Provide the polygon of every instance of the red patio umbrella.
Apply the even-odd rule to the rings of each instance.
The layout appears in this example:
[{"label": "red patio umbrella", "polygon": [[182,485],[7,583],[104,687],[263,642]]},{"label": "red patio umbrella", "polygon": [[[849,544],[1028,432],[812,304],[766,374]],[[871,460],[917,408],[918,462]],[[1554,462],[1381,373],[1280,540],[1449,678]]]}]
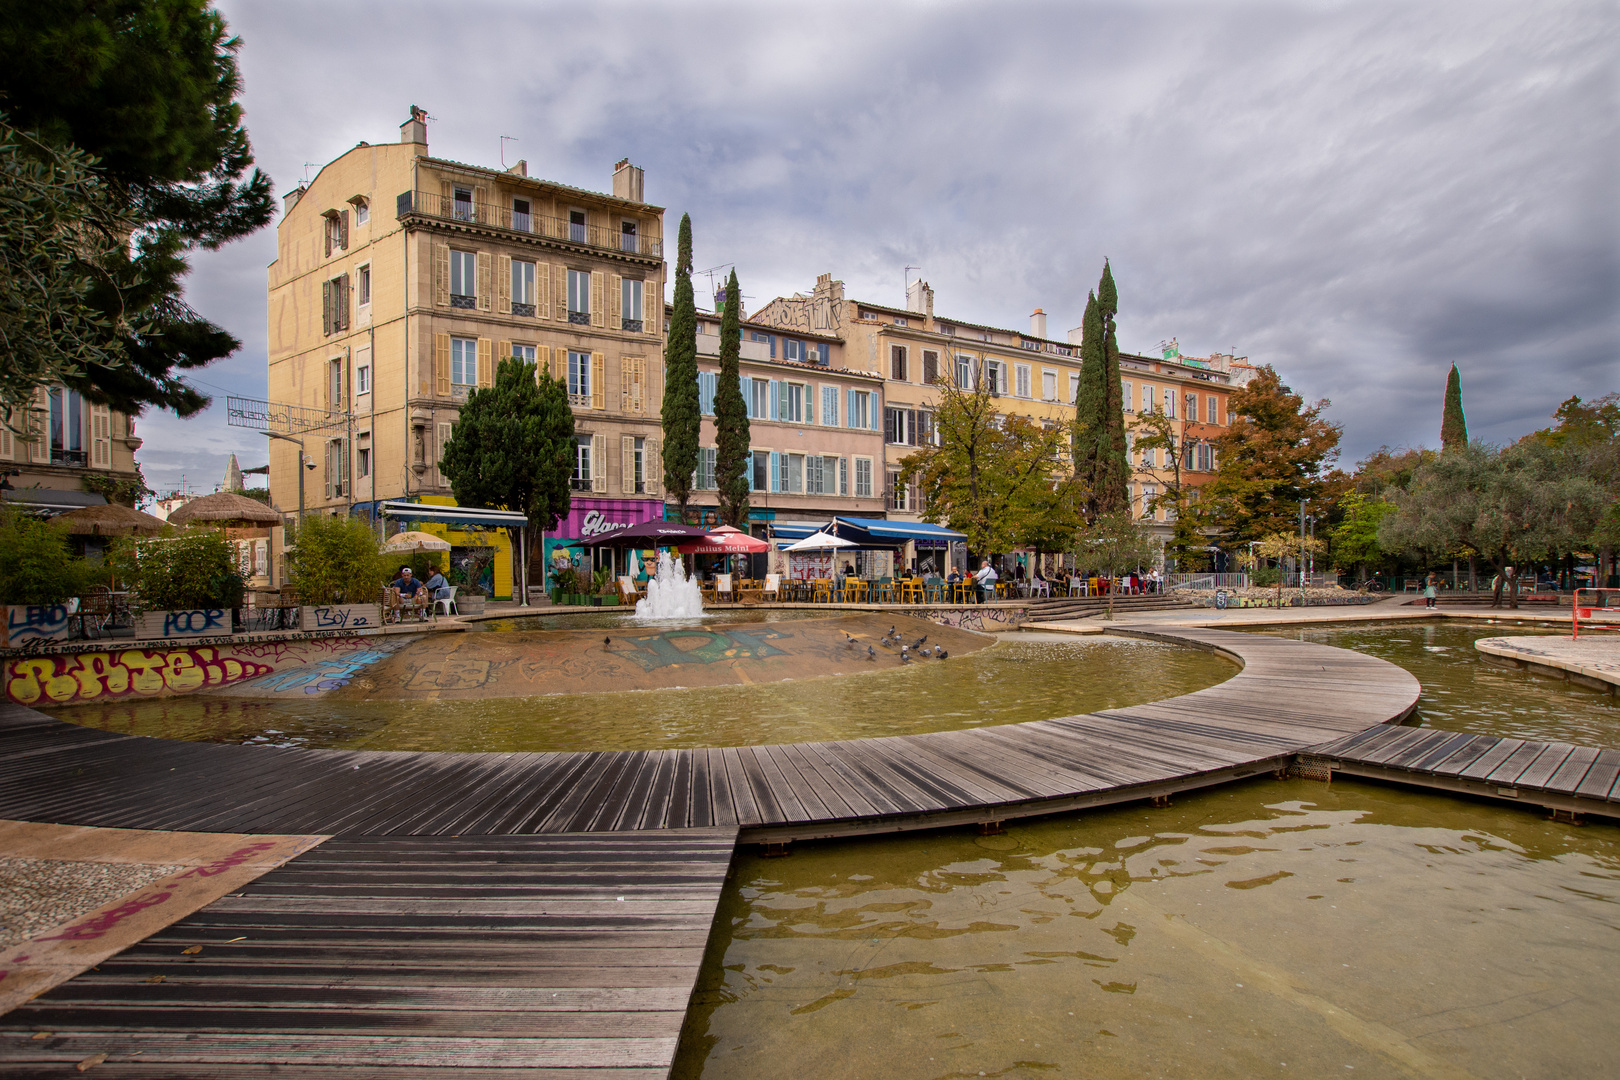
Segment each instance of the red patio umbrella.
[{"label": "red patio umbrella", "polygon": [[762,553],[769,550],[770,546],[768,541],[750,536],[734,528],[723,526],[696,540],[679,544],[676,549],[682,554],[715,554],[726,555]]}]

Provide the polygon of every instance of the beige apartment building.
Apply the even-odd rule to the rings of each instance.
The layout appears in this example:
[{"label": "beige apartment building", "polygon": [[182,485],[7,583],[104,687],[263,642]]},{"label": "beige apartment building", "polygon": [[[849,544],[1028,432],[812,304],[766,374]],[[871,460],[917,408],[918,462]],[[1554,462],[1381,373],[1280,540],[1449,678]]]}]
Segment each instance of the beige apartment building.
[{"label": "beige apartment building", "polygon": [[871,373],[884,380],[884,435],[883,496],[889,518],[918,521],[924,508],[917,485],[902,485],[897,481],[902,459],[933,440],[932,416],[940,399],[936,379],[947,376],[963,386],[988,385],[1003,412],[1028,416],[1048,427],[1071,423],[1080,370],[1078,343],[1048,338],[1045,312],[1035,310],[1028,333],[981,325],[935,314],[933,289],[923,280],[909,285],[906,309],[844,298],[843,283],[823,273],[811,293],[773,300],[753,316],[753,321],[779,330],[828,335],[842,341],[848,368]]},{"label": "beige apartment building", "polygon": [[[78,392],[61,386],[37,389],[34,408],[25,416],[11,416],[8,424],[0,424],[0,491],[6,503],[27,507],[33,511],[54,514],[108,501],[103,494],[93,490],[97,480],[135,482],[138,476],[134,455],[143,442],[135,434],[134,419],[105,405],[94,404]],[[89,547],[99,551],[100,544],[92,542]]]},{"label": "beige apartment building", "polygon": [[396,143],[356,145],[286,196],[275,261],[269,268],[269,400],[305,432],[270,442],[270,486],[273,504],[287,514],[299,510],[301,472],[304,509],[327,513],[366,512],[385,499],[454,503],[437,462],[470,392],[491,385],[497,359],[514,355],[537,363],[567,383],[578,429],[575,519],[583,519],[595,497],[613,503],[611,514],[643,520],[662,518],[659,445],[664,308],[663,209],[645,202],[643,172],[623,159],[613,169],[611,194],[592,192],[528,176],[524,161],[501,171],[429,156],[425,114],[413,107]]}]

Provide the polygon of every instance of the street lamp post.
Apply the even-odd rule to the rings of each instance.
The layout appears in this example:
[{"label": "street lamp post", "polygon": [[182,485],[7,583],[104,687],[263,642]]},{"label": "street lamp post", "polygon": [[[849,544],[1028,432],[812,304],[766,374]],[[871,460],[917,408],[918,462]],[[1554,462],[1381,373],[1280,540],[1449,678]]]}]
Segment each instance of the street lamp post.
[{"label": "street lamp post", "polygon": [[307,460],[302,438],[289,436],[265,430],[264,434],[271,439],[280,439],[295,443],[299,448],[297,473],[298,477],[298,500],[299,518],[302,519],[305,513],[305,487],[304,474],[306,469],[313,469],[315,463]]}]

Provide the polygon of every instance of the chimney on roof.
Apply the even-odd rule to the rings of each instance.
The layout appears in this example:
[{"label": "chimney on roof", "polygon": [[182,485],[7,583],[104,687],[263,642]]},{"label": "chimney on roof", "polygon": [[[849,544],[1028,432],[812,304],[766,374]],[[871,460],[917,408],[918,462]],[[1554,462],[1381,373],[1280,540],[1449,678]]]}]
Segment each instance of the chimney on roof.
[{"label": "chimney on roof", "polygon": [[1083,327],[1076,327],[1067,332],[1067,340],[1069,344],[1077,346],[1083,343]]},{"label": "chimney on roof", "polygon": [[285,193],[284,198],[284,217],[290,214],[307,190],[306,186],[300,185]]},{"label": "chimney on roof", "polygon": [[933,291],[927,282],[919,278],[907,286],[907,310],[933,316]]},{"label": "chimney on roof", "polygon": [[615,164],[613,176],[613,195],[617,198],[639,203],[645,202],[644,193],[644,170],[631,164],[627,157]]},{"label": "chimney on roof", "polygon": [[427,152],[427,138],[426,123],[429,118],[424,110],[413,104],[410,108],[410,118],[400,126],[400,141],[404,144],[415,144],[421,147],[419,156],[425,156]]},{"label": "chimney on roof", "polygon": [[1043,309],[1035,309],[1030,318],[1030,328],[1031,336],[1042,339],[1047,338],[1047,319]]},{"label": "chimney on roof", "polygon": [[526,160],[521,159],[513,165],[507,168],[506,173],[523,177],[528,177]]}]

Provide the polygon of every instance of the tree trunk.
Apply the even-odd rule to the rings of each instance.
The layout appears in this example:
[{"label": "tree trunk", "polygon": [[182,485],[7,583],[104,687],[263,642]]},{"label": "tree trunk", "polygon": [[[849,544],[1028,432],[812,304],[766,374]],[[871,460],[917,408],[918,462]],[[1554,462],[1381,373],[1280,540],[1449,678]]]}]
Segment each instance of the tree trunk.
[{"label": "tree trunk", "polygon": [[1469,590],[1471,594],[1477,592],[1476,566],[1475,557],[1471,556],[1468,558]]}]

